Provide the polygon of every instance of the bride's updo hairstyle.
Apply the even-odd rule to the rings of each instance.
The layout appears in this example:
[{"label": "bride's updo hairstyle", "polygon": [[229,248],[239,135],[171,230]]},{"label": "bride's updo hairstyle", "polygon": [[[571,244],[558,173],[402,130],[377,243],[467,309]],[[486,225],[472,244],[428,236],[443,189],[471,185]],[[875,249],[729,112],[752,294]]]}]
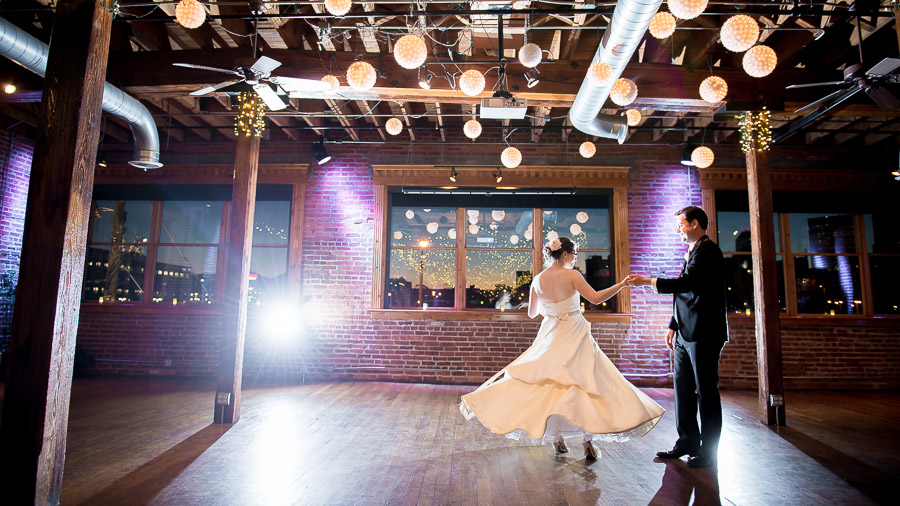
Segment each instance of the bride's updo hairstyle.
[{"label": "bride's updo hairstyle", "polygon": [[545,245],[542,250],[545,265],[549,265],[560,258],[564,252],[575,255],[575,245],[568,237],[560,237],[559,238]]}]

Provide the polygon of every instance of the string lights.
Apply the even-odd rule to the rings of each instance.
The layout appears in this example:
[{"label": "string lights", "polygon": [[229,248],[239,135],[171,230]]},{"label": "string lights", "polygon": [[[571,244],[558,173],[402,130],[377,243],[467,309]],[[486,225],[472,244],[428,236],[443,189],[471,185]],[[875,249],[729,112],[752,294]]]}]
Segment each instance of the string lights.
[{"label": "string lights", "polygon": [[768,151],[772,142],[770,123],[771,112],[764,107],[761,111],[754,115],[752,112],[743,112],[738,117],[741,148],[744,153],[749,153],[754,146],[754,142],[757,151]]},{"label": "string lights", "polygon": [[260,137],[265,128],[264,116],[265,112],[265,107],[263,103],[255,92],[249,91],[240,93],[238,96],[239,109],[235,121],[235,126],[234,131],[237,136],[243,135]]}]

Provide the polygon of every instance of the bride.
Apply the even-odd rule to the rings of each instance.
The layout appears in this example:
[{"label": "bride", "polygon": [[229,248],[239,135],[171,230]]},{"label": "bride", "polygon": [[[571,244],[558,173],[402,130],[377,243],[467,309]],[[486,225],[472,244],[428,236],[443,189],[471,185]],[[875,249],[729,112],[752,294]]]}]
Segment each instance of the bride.
[{"label": "bride", "polygon": [[590,334],[590,325],[580,311],[580,295],[595,304],[609,299],[627,284],[623,281],[598,292],[592,289],[579,272],[573,269],[577,254],[574,243],[562,236],[543,247],[546,269],[536,276],[531,285],[528,314],[532,319],[540,313],[544,318],[533,344],[511,363],[474,391],[461,397],[460,410],[468,421],[475,417],[492,432],[518,438],[523,432],[533,439],[552,440],[557,453],[568,452],[564,437],[582,435],[586,459],[597,459],[598,453],[592,442],[593,436],[606,440],[622,441],[648,433],[664,413],[664,409],[625,379],[601,350]]}]

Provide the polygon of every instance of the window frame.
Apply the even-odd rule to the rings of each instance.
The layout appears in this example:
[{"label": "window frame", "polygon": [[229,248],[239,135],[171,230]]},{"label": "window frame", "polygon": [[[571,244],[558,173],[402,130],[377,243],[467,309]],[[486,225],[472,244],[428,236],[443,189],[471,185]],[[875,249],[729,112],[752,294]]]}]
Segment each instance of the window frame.
[{"label": "window frame", "polygon": [[[151,235],[146,245],[148,249],[144,274],[143,301],[111,302],[81,301],[81,310],[88,312],[120,311],[144,313],[204,314],[221,312],[225,285],[225,268],[227,259],[229,222],[231,201],[223,201],[220,239],[217,245],[195,243],[163,243],[159,241],[162,216],[162,200],[147,199],[154,205],[151,221]],[[152,302],[157,249],[161,246],[218,247],[216,265],[217,275],[213,304],[180,304],[176,306]],[[136,174],[133,167],[123,164],[117,164],[97,169],[95,175],[95,185],[143,187],[149,188],[168,185],[194,185],[198,187],[213,185],[231,185],[235,166],[222,164],[169,164],[159,169]],[[302,256],[303,217],[308,169],[308,164],[259,164],[257,184],[289,186],[291,190],[288,245],[288,286],[291,295],[299,296],[302,284],[301,260]],[[90,242],[93,224],[92,219],[86,244],[107,244]]]},{"label": "window frame", "polygon": [[[495,309],[465,309],[465,291],[456,289],[456,308],[402,309],[385,309],[384,302],[389,262],[390,238],[390,187],[420,188],[425,187],[447,187],[451,166],[419,165],[373,165],[373,179],[375,199],[372,288],[369,312],[374,319],[488,320],[497,321],[529,321],[525,311],[503,311]],[[627,192],[630,167],[588,166],[520,166],[513,169],[504,169],[504,189],[546,188],[551,189],[611,189],[609,210],[611,231],[610,250],[617,273],[630,272],[630,261],[628,231]],[[455,188],[486,188],[497,187],[492,174],[498,169],[494,166],[452,166],[459,174]],[[590,311],[584,314],[589,321],[630,322],[631,301],[629,295],[617,299],[617,313]],[[541,253],[542,241],[536,240],[533,244],[533,273],[542,271]],[[456,268],[465,270],[465,240],[457,241]],[[542,208],[533,208],[533,231],[543,230]],[[456,225],[457,231],[465,230],[466,214],[457,208]]]},{"label": "window frame", "polygon": [[[900,315],[875,314],[872,293],[872,283],[869,256],[891,256],[900,257],[900,254],[879,254],[869,253],[865,226],[865,213],[842,213],[852,215],[857,252],[844,254],[830,253],[820,253],[815,255],[855,257],[859,259],[863,312],[856,314],[817,314],[798,313],[795,264],[795,257],[812,256],[809,252],[795,253],[791,248],[790,212],[779,211],[778,225],[781,250],[775,255],[783,255],[784,284],[786,312],[780,312],[781,325],[804,325],[815,324],[828,325],[838,321],[850,324],[858,323],[865,326],[881,320],[890,326],[900,322]],[[869,192],[883,184],[884,175],[879,173],[846,171],[840,170],[811,172],[799,170],[772,171],[772,187],[774,192],[785,191],[823,192],[830,191]],[[702,205],[711,218],[708,235],[718,240],[716,191],[723,190],[747,191],[746,169],[721,168],[713,169],[699,169],[702,198]],[[752,321],[754,314],[728,313],[729,320],[740,321]]]}]

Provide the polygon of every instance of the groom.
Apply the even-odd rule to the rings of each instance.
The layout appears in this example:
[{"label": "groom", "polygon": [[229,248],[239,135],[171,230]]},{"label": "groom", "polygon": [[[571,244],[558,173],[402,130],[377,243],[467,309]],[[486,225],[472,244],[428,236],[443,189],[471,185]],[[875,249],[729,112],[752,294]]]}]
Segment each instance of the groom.
[{"label": "groom", "polygon": [[[689,455],[688,465],[693,468],[715,465],[718,443],[722,426],[722,412],[718,384],[718,364],[720,352],[727,340],[726,297],[723,255],[719,247],[706,234],[709,220],[704,210],[696,206],[688,206],[676,212],[676,231],[689,248],[679,277],[671,279],[631,275],[626,279],[631,286],[651,285],[657,293],[674,293],[674,312],[665,337],[666,345],[674,351],[674,382],[677,440],[672,450],[657,453],[658,458],[669,459]],[[700,425],[696,422],[699,404]]]}]

